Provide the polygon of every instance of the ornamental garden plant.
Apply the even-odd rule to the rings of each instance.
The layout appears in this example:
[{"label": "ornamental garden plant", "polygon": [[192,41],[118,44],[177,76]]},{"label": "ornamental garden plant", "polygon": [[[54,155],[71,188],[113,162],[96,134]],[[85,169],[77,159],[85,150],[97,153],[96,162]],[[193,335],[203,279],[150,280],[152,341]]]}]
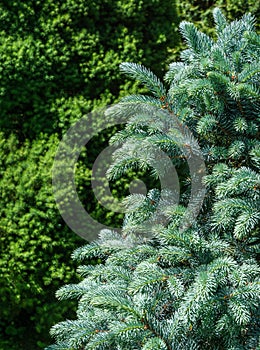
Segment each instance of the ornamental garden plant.
[{"label": "ornamental garden plant", "polygon": [[[259,169],[260,165],[259,118],[260,39],[255,30],[255,19],[250,13],[237,20],[229,23],[217,7],[213,13],[215,24],[215,40],[197,30],[193,23],[185,22],[180,23],[180,31],[188,47],[182,52],[180,61],[172,63],[162,83],[150,70],[139,64],[125,62],[121,64],[121,70],[130,77],[142,82],[151,93],[146,95],[130,95],[109,110],[112,118],[113,113],[129,115],[129,120],[124,129],[113,136],[111,142],[121,146],[109,171],[111,179],[119,177],[127,171],[130,166],[151,166],[154,154],[149,149],[150,144],[157,147],[170,157],[180,175],[180,198],[177,205],[168,205],[171,201],[161,204],[162,191],[158,188],[152,189],[145,195],[132,194],[124,201],[129,211],[125,217],[121,235],[109,230],[100,231],[99,239],[76,250],[72,256],[80,265],[77,270],[82,279],[80,283],[66,285],[56,292],[59,300],[78,299],[78,307],[75,319],[61,322],[52,327],[51,332],[56,342],[48,350],[62,349],[125,350],[184,350],[207,349],[218,350],[259,349],[259,295],[260,290],[259,277],[259,204],[260,186]],[[205,190],[200,211],[188,225],[183,225],[190,213],[188,205],[192,190],[193,173],[186,167],[186,160],[181,153],[182,146],[193,148],[197,141],[205,163],[206,174],[202,177]],[[162,127],[169,120],[174,118],[191,131],[194,138],[177,140],[170,137],[172,130],[165,131]],[[143,158],[137,159],[135,145],[141,141],[146,145]],[[156,219],[159,208],[167,219],[167,224],[163,224]],[[149,237],[139,240],[145,227],[149,227]],[[100,263],[94,266],[86,263],[91,259],[99,259]]]}]

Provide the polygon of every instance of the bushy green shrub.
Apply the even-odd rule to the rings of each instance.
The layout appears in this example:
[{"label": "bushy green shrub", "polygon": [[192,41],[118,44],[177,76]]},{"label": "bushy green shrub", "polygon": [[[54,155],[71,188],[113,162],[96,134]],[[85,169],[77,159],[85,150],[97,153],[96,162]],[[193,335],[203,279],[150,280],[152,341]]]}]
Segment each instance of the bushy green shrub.
[{"label": "bushy green shrub", "polygon": [[174,28],[177,19],[174,2],[162,1],[141,1],[133,0],[126,2],[106,0],[74,0],[58,1],[48,0],[40,1],[28,0],[6,1],[1,1],[0,24],[0,129],[16,131],[22,137],[33,137],[40,132],[62,131],[71,123],[98,105],[111,104],[123,91],[137,89],[120,76],[118,66],[124,60],[134,60],[151,66],[160,76],[166,67],[157,63],[165,61],[168,55],[167,49],[176,45],[177,40]]},{"label": "bushy green shrub", "polygon": [[[73,264],[68,265],[69,257],[74,248],[83,242],[67,228],[60,216],[53,198],[51,183],[51,170],[58,143],[61,137],[73,123],[94,108],[110,104],[127,91],[138,91],[138,84],[130,83],[119,74],[119,64],[125,60],[134,60],[151,66],[161,76],[166,66],[157,63],[166,60],[169,54],[168,48],[176,45],[178,39],[174,30],[177,20],[174,2],[154,0],[150,1],[72,0],[61,1],[47,0],[19,0],[13,1],[3,0],[0,5],[0,83],[1,177],[0,181],[1,201],[0,207],[1,253],[1,328],[0,348],[33,350],[43,347],[49,336],[48,332],[50,325],[69,314],[66,310],[71,309],[66,303],[56,304],[54,300],[54,292],[62,283],[76,280]],[[88,158],[83,154],[78,166],[76,179],[80,197],[87,209],[106,224],[121,222],[121,218],[102,209],[95,200],[90,188],[90,177],[91,159],[104,145],[102,136],[93,141],[93,150]],[[127,190],[127,183],[120,183],[121,191]]]},{"label": "bushy green shrub", "polygon": [[[42,135],[35,141],[25,141],[22,145],[14,134],[7,138],[1,133],[0,143],[1,175],[0,184],[1,202],[0,206],[1,216],[0,226],[1,258],[0,262],[1,270],[0,282],[1,304],[1,336],[0,343],[6,339],[14,337],[18,346],[26,347],[27,338],[32,332],[41,334],[45,333],[46,324],[51,323],[67,310],[67,305],[55,307],[53,297],[53,291],[64,279],[68,281],[76,278],[70,266],[65,263],[70,256],[71,248],[79,244],[80,239],[64,225],[56,207],[52,192],[51,177],[50,171],[58,143],[57,135],[47,137]],[[56,310],[51,317],[47,316],[50,310]],[[40,335],[38,341],[45,339]]]}]

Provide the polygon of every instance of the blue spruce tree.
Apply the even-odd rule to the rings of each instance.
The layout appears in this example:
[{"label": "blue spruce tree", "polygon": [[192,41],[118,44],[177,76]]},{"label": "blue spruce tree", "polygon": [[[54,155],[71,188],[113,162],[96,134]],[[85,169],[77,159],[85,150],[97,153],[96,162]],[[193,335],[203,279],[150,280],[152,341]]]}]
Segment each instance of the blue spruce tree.
[{"label": "blue spruce tree", "polygon": [[[123,63],[120,69],[130,77],[138,80],[147,87],[151,94],[126,96],[121,103],[111,108],[108,113],[129,115],[129,121],[124,129],[113,137],[112,142],[121,146],[109,171],[110,178],[118,178],[131,166],[152,167],[154,159],[152,144],[166,153],[181,174],[180,197],[177,206],[170,201],[172,193],[162,202],[162,190],[156,189],[149,191],[146,196],[132,194],[125,201],[129,211],[125,218],[122,236],[109,230],[101,232],[98,240],[76,250],[72,257],[83,264],[77,269],[83,281],[74,285],[66,285],[57,292],[58,299],[78,299],[77,319],[64,321],[52,327],[51,332],[57,342],[47,349],[130,350],[206,350],[251,350],[260,348],[259,335],[260,327],[259,286],[259,204],[260,184],[259,171],[260,163],[259,120],[260,40],[254,29],[255,18],[247,13],[239,20],[229,23],[218,8],[213,13],[216,26],[216,40],[211,38],[197,30],[192,23],[181,22],[180,29],[188,48],[182,53],[180,62],[172,63],[163,83],[148,69],[138,64]],[[182,157],[182,149],[196,146],[197,141],[208,173],[202,178],[205,189],[201,209],[194,220],[187,220],[193,212],[188,204],[192,191],[192,184],[198,177],[193,177],[185,165],[189,156]],[[178,128],[171,124],[171,120],[190,131],[194,137],[170,137]],[[144,146],[143,159],[137,159],[135,144],[139,145],[140,139]],[[94,258],[102,261],[97,265],[84,265],[84,261],[89,261]],[[146,239],[140,240],[144,228],[150,232]],[[196,193],[194,203],[200,203],[201,199]],[[161,222],[160,218],[167,218],[166,224]],[[170,129],[163,128],[167,124]]]}]

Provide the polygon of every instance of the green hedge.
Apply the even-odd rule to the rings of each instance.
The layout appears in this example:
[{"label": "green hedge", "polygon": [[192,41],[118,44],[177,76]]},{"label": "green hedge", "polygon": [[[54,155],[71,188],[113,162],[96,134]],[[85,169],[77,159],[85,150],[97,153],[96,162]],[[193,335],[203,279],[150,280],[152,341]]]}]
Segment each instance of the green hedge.
[{"label": "green hedge", "polygon": [[[1,273],[0,282],[1,301],[0,306],[2,315],[0,325],[2,329],[0,340],[4,345],[3,349],[12,347],[6,340],[13,337],[16,341],[13,347],[26,348],[27,334],[39,332],[38,340],[45,339],[39,335],[45,333],[46,324],[51,324],[61,313],[66,311],[68,305],[61,305],[55,306],[53,294],[55,287],[60,285],[61,281],[75,279],[75,275],[71,270],[71,266],[66,266],[66,262],[69,258],[72,246],[76,247],[82,241],[63,224],[56,207],[52,193],[50,171],[58,142],[58,136],[54,135],[48,138],[41,135],[37,140],[31,142],[27,140],[21,146],[16,136],[13,135],[6,139],[1,132],[0,140],[1,177],[0,184],[1,201],[0,206],[1,215],[0,228],[1,259],[0,264]],[[57,315],[49,319],[48,311],[55,309]]]},{"label": "green hedge", "polygon": [[[84,242],[69,230],[61,218],[55,204],[52,192],[51,171],[54,157],[60,138],[71,124],[94,108],[113,103],[121,96],[139,89],[138,84],[130,83],[119,74],[119,64],[125,60],[145,63],[161,76],[167,66],[157,62],[166,62],[170,47],[177,45],[178,39],[175,29],[178,23],[175,3],[166,1],[142,1],[132,0],[127,2],[107,0],[37,0],[15,1],[3,0],[0,5],[0,160],[1,164],[0,191],[1,198],[0,209],[0,236],[1,262],[0,291],[1,295],[0,350],[39,349],[49,342],[49,328],[58,321],[71,315],[66,311],[74,308],[67,303],[56,303],[54,293],[63,283],[76,281],[75,266],[68,264],[72,251]],[[88,210],[92,211],[94,216],[108,224],[120,223],[121,217],[103,210],[94,199],[90,189],[90,163],[96,153],[91,151],[87,158],[83,154],[77,169],[77,181],[80,197]],[[106,138],[104,134],[94,141],[92,147],[97,152],[101,151]],[[127,180],[119,184],[120,191],[127,191]]]},{"label": "green hedge", "polygon": [[[161,76],[166,68],[157,62],[165,62],[168,55],[168,48],[177,45],[176,25],[177,19],[174,1],[144,1],[132,0],[127,2],[106,0],[79,0],[7,1],[2,2],[0,10],[0,85],[0,129],[11,130],[19,133],[21,137],[34,137],[40,132],[61,131],[83,114],[100,105],[112,104],[119,95],[127,90],[135,89],[134,85],[126,82],[119,73],[119,64],[124,60],[141,62],[150,66]],[[71,111],[73,105],[78,107]]]}]

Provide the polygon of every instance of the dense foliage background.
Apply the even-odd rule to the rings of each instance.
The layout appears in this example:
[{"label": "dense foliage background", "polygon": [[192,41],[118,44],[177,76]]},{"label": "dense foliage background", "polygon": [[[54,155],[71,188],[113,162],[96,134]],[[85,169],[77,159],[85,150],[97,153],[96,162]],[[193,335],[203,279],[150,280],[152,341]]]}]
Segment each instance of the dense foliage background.
[{"label": "dense foliage background", "polygon": [[[169,55],[167,47],[174,47],[178,41],[175,30],[177,19],[175,2],[159,1],[105,1],[71,0],[61,1],[46,0],[45,1],[1,1],[0,10],[0,82],[1,176],[0,181],[1,203],[0,239],[1,249],[1,292],[0,349],[39,349],[49,342],[49,327],[67,314],[68,303],[56,303],[54,292],[62,283],[76,280],[75,269],[69,257],[75,247],[84,242],[68,229],[60,217],[52,195],[51,170],[54,156],[60,138],[70,125],[94,108],[112,103],[128,90],[136,92],[137,84],[127,82],[119,75],[119,64],[125,60],[136,60],[147,64],[161,75],[166,66],[165,61]],[[99,208],[94,200],[90,201],[90,194],[87,188],[90,178],[90,163],[95,154],[90,152],[87,160],[83,155],[77,170],[79,194],[89,210],[108,224],[119,219]],[[102,135],[93,142],[93,149],[98,150],[106,138]]]},{"label": "dense foliage background", "polygon": [[[2,0],[0,6],[0,170],[1,213],[0,226],[1,271],[0,284],[1,301],[0,349],[39,349],[49,342],[48,332],[51,325],[69,315],[72,304],[55,302],[54,291],[65,283],[77,280],[70,257],[72,251],[83,242],[66,227],[59,215],[52,195],[51,170],[54,155],[60,138],[70,125],[94,108],[116,102],[120,96],[140,90],[139,85],[120,75],[119,64],[124,61],[133,61],[150,67],[159,77],[163,76],[168,63],[177,56],[182,46],[177,30],[180,19],[192,20],[207,31],[211,24],[211,9],[216,5],[222,7],[229,18],[234,18],[249,10],[258,15],[260,6],[257,2],[229,1],[142,1],[134,0],[126,2],[107,0],[68,0],[64,1],[44,0],[9,1]],[[82,159],[77,174],[80,195],[94,215],[107,223],[120,223],[121,218],[103,211],[94,200],[86,201],[89,196],[90,165],[95,152],[86,160]],[[95,141],[95,149],[102,148],[106,139],[105,134]],[[122,181],[120,191],[127,185]]]}]

